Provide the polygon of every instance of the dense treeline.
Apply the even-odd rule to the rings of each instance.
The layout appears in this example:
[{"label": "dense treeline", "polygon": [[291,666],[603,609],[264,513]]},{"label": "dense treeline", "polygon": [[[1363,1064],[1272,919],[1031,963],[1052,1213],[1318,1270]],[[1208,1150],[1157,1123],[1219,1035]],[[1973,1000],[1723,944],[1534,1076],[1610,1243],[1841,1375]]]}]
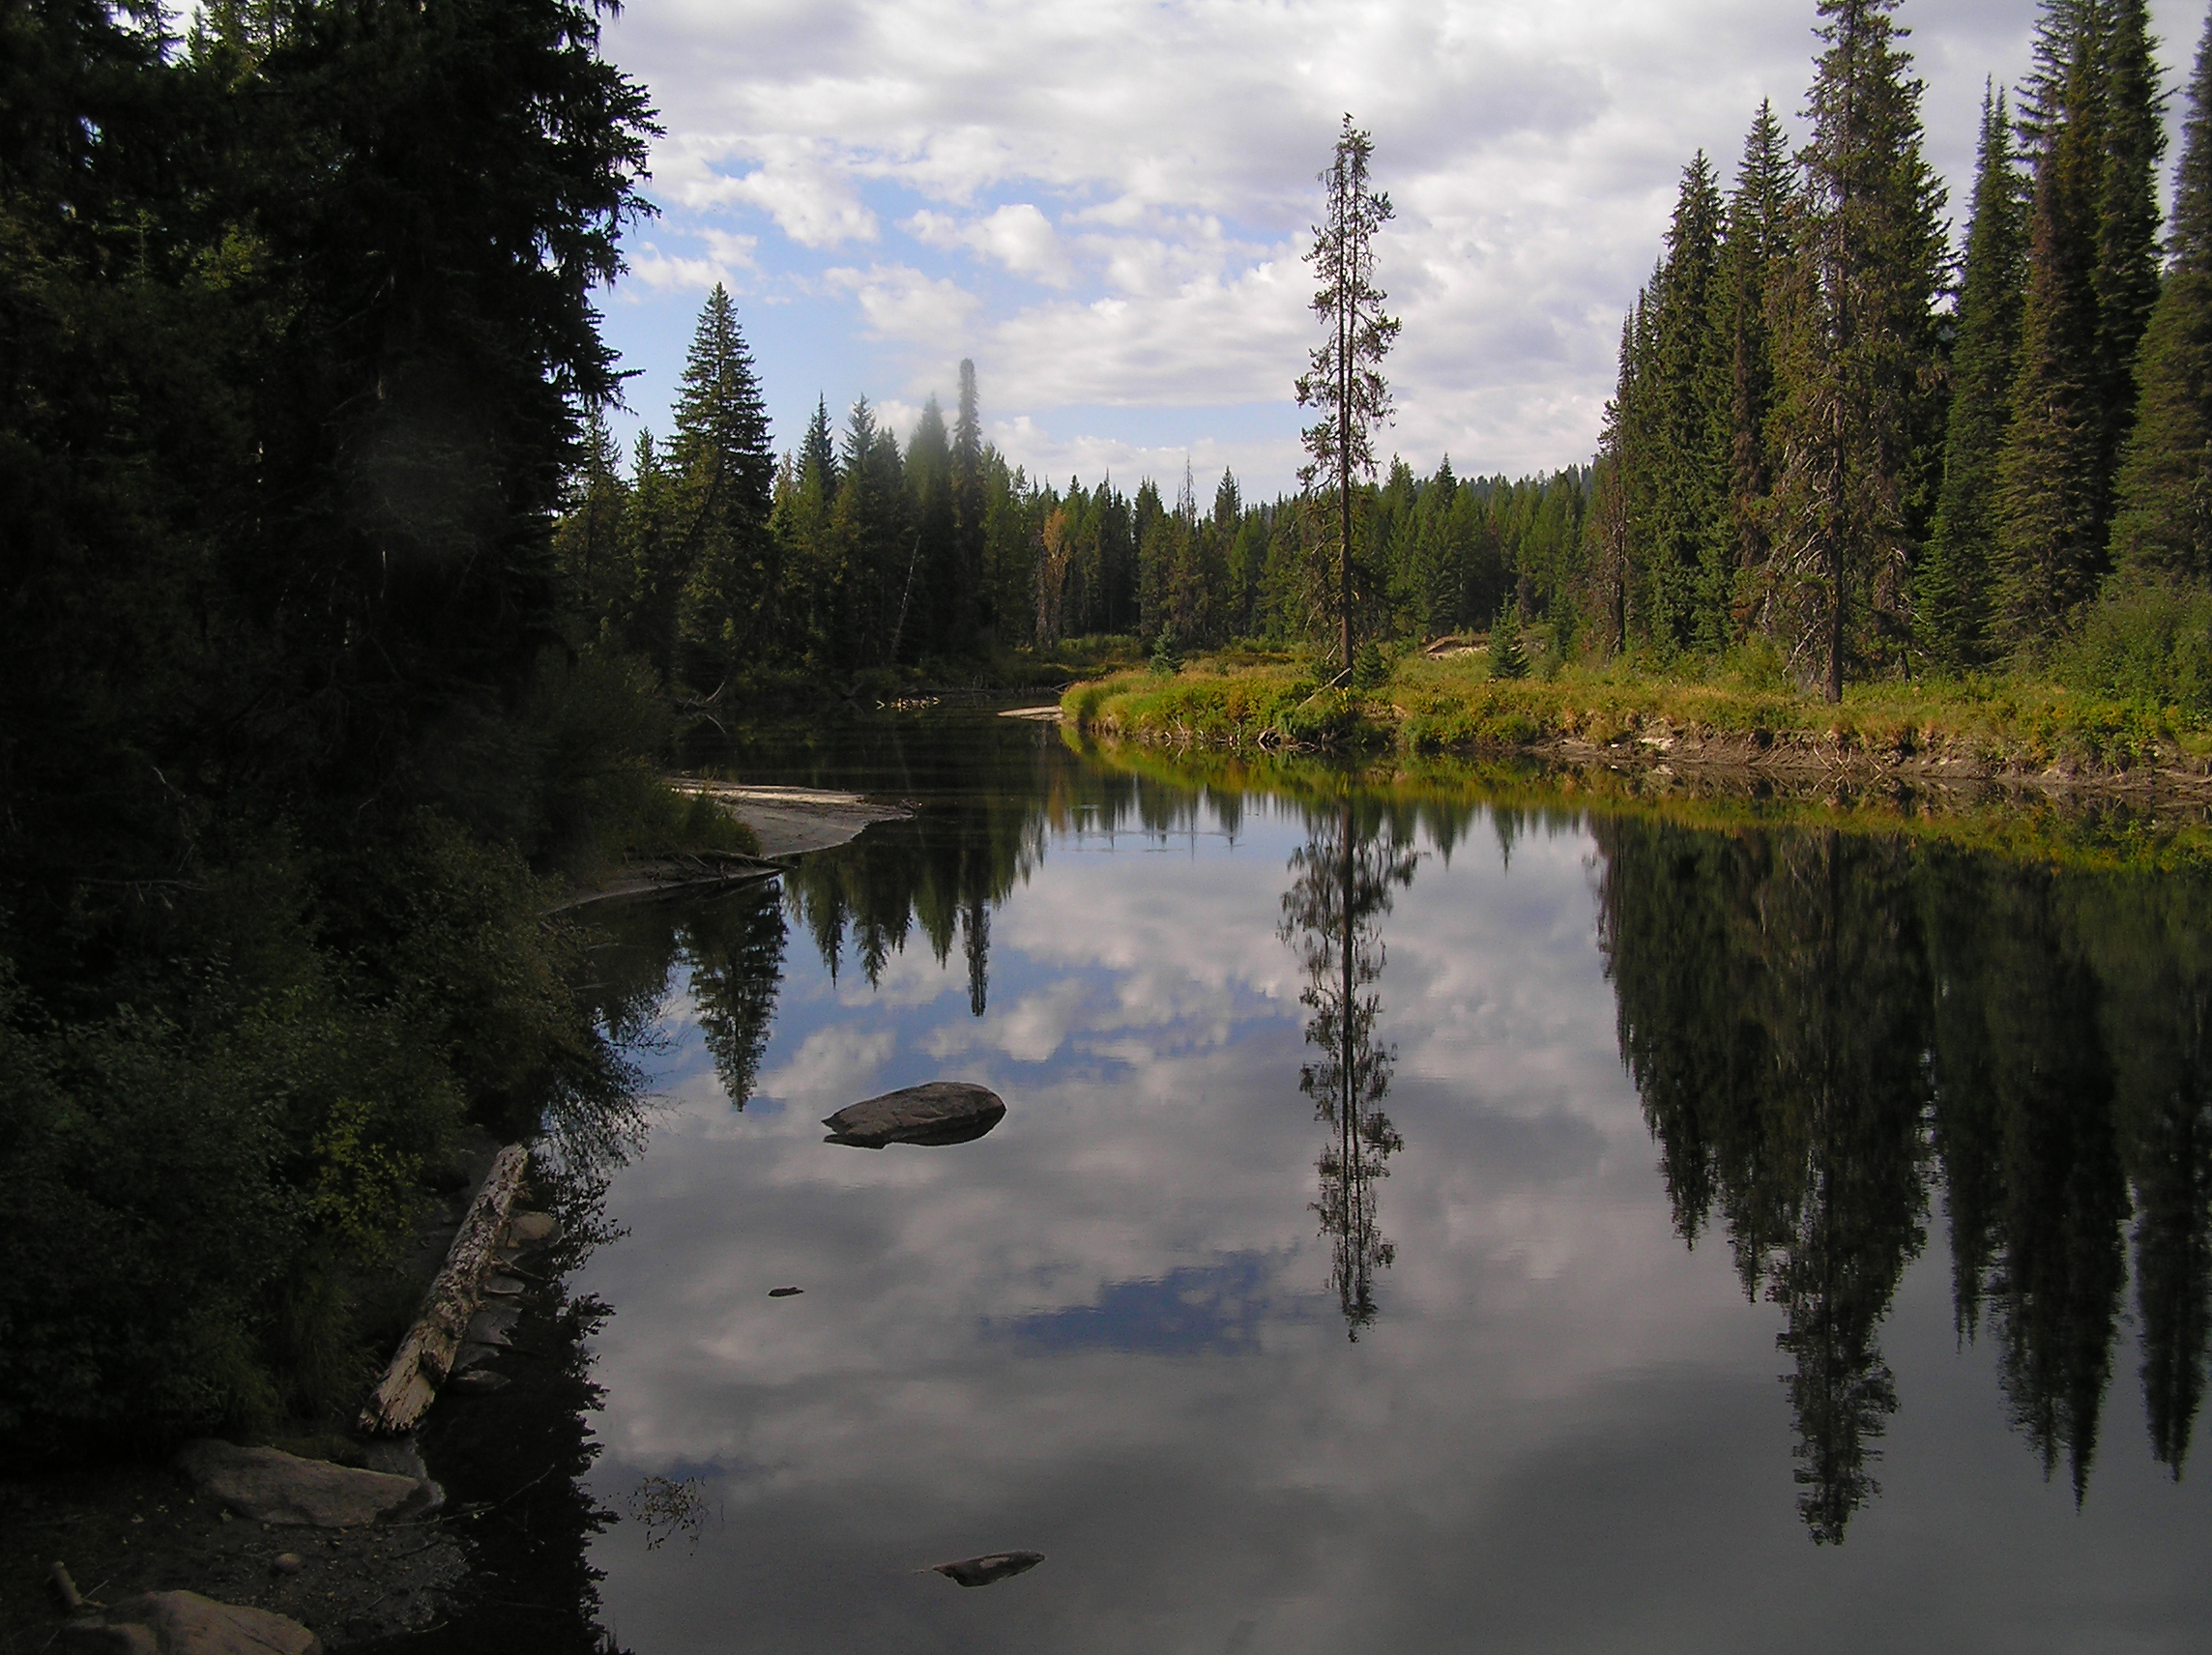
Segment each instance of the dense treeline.
[{"label": "dense treeline", "polygon": [[[775,456],[753,363],[728,292],[717,285],[703,306],[665,442],[642,432],[626,466],[603,421],[590,422],[556,546],[569,601],[601,641],[650,664],[663,683],[706,697],[724,684],[854,677],[897,666],[955,677],[996,651],[1109,635],[1199,647],[1303,641],[1326,607],[1307,499],[1247,502],[1226,470],[1204,505],[1187,472],[1172,504],[1149,479],[1128,495],[1107,478],[1094,486],[1033,479],[982,437],[975,367],[964,362],[952,421],[932,395],[904,445],[862,397],[836,426],[821,402],[797,450]],[[1538,613],[1566,613],[1577,588],[1588,467],[1515,482],[1500,477],[1460,481],[1447,459],[1425,480],[1399,460],[1382,486],[1364,488],[1356,547],[1363,633],[1435,635],[1483,625],[1509,600]]]},{"label": "dense treeline", "polygon": [[617,389],[589,293],[613,276],[652,126],[644,95],[597,55],[597,6],[582,0],[212,4],[180,42],[158,10],[17,0],[0,7],[0,1434],[50,1441],[94,1420],[147,1434],[356,1400],[367,1304],[352,1302],[471,1117],[510,1134],[566,1103],[617,1096],[623,1069],[562,980],[570,946],[545,919],[539,874],[689,830],[653,769],[665,734],[633,667],[592,652],[562,608],[551,536],[584,413]]},{"label": "dense treeline", "polygon": [[[1052,650],[1067,639],[1143,641],[1167,665],[1186,647],[1299,644],[1339,625],[1343,634],[1431,636],[1487,624],[1498,614],[1548,613],[1571,636],[1589,468],[1524,480],[1457,479],[1448,457],[1424,480],[1397,458],[1382,487],[1356,479],[1374,470],[1364,432],[1387,412],[1387,395],[1360,416],[1359,456],[1327,503],[1312,493],[1251,504],[1226,469],[1204,508],[1187,464],[1173,507],[1150,478],[1130,497],[1106,478],[1094,487],[1032,479],[983,438],[975,363],[963,360],[951,425],[933,391],[904,445],[863,395],[836,427],[822,398],[799,445],[775,457],[754,363],[727,288],[717,282],[699,315],[665,442],[643,430],[626,463],[602,420],[591,421],[557,542],[566,592],[599,642],[645,663],[678,698],[711,706],[728,686],[837,684],[874,672],[958,676],[1008,648]],[[1345,192],[1364,172],[1369,144],[1346,120],[1333,210],[1341,219],[1357,194],[1359,238],[1391,216],[1386,197]],[[1362,351],[1379,357],[1398,324],[1374,318]],[[1308,378],[1297,389],[1332,405],[1340,394]],[[1361,249],[1345,268],[1371,273],[1371,254]],[[1308,440],[1332,442],[1327,421]]]},{"label": "dense treeline", "polygon": [[1806,142],[1792,157],[1770,106],[1758,110],[1728,196],[1703,154],[1686,167],[1662,258],[1628,317],[1600,455],[1584,604],[1613,647],[1644,651],[1663,662],[1765,641],[1835,699],[1848,674],[1965,671],[2021,659],[2070,667],[2099,688],[2206,707],[2212,565],[2203,510],[2212,213],[2212,34],[2199,53],[2164,272],[2157,197],[2165,100],[2142,0],[2043,0],[2032,75],[2016,96],[1988,92],[1964,260],[1947,253],[1943,191],[1923,159],[1917,81],[1889,0],[1825,0]]}]

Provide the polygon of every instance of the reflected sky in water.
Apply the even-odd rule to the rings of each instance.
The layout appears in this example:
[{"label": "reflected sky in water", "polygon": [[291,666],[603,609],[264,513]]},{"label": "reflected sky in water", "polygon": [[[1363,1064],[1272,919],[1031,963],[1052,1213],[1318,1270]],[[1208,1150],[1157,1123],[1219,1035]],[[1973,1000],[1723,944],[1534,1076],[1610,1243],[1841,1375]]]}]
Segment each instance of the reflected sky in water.
[{"label": "reflected sky in water", "polygon": [[[1804,1300],[1777,1301],[1756,1257],[1822,1230],[1814,1200],[1751,1239],[1722,1154],[1713,1217],[1685,1224],[1682,1126],[1648,1113],[1622,1057],[1630,1011],[1664,1002],[1622,956],[1637,922],[1607,873],[1675,848],[1621,845],[1569,816],[1506,829],[1471,806],[1443,844],[1432,825],[1364,817],[1352,833],[1415,859],[1376,928],[1374,1040],[1386,1049],[1390,1152],[1370,1192],[1388,1260],[1371,1272],[1372,1315],[1350,1340],[1325,1197],[1334,1129],[1306,1091],[1310,972],[1284,915],[1302,863],[1345,828],[1335,809],[1249,796],[1148,832],[1124,811],[1069,804],[1030,828],[980,921],[940,891],[942,959],[924,925],[826,963],[802,890],[724,898],[708,929],[782,939],[779,982],[749,1001],[758,1044],[734,1062],[725,1008],[718,1063],[678,966],[650,1145],[612,1180],[606,1215],[628,1231],[569,1284],[613,1308],[593,1343],[604,1398],[593,1489],[611,1507],[648,1476],[696,1478],[712,1512],[696,1544],[655,1548],[627,1522],[594,1542],[607,1627],[637,1655],[701,1650],[1075,1651],[2197,1649],[2212,1617],[2212,1501],[2154,1460],[2143,1427],[2134,1291],[2121,1302],[2102,1430],[2083,1501],[2017,1408],[2019,1354],[1983,1325],[1964,1339],[1940,1181],[1916,1221],[1928,1238],[1869,1301],[1896,1409],[1870,1423],[1865,1469],[1878,1484],[1827,1545],[1807,1531],[1794,1356],[1776,1345]],[[1006,1120],[975,1144],[869,1150],[827,1144],[818,1118],[871,1092],[934,1077],[981,1081],[1007,1099]],[[973,1592],[917,1570],[1017,1547],[1046,1553],[1040,1568]],[[917,787],[921,821],[870,831],[893,862],[959,811]],[[1819,1146],[1835,1109],[1805,1112],[1816,1183],[1858,1163]],[[1787,856],[1739,907],[1772,915]],[[722,1075],[752,1084],[736,1109]]]}]

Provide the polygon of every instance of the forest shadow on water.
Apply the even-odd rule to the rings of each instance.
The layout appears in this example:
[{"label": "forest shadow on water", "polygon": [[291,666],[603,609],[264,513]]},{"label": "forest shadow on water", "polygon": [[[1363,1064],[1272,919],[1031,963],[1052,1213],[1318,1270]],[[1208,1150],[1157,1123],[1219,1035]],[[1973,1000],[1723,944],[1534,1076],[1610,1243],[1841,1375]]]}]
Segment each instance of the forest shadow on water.
[{"label": "forest shadow on water", "polygon": [[[1220,1045],[1236,1089],[1305,1101],[1304,1237],[1233,1243],[1234,1223],[1164,1264],[1087,1263],[1081,1198],[1033,1168],[1008,1187],[1066,1212],[1068,1256],[1007,1277],[1020,1303],[961,1301],[963,1383],[1022,1389],[1084,1362],[1266,1364],[1325,1322],[1342,1349],[1411,1332],[1439,1314],[1417,1282],[1446,1236],[1428,1183],[1484,1177],[1481,1146],[1544,1134],[1572,1147],[1558,1111],[1484,1118],[1477,1131],[1438,1114],[1455,1082],[1415,1061],[1405,1126],[1390,1108],[1401,1027],[1425,1040],[1441,991],[1422,934],[1470,878],[1511,885],[1517,853],[1563,846],[1580,857],[1580,934],[1492,927],[1484,947],[1510,976],[1516,951],[1592,952],[1614,1027],[1604,1043],[1641,1109],[1644,1168],[1633,1200],[1661,1203],[1682,1268],[1721,1251],[1769,1344],[1738,1369],[1778,1379],[1788,1445],[1759,1450],[1766,1489],[1789,1489],[1802,1545],[1826,1553],[1856,1538],[1916,1401],[1884,1346],[1931,1344],[1898,1320],[1914,1265],[1946,1259],[1953,1349],[1982,1356],[1981,1415],[2000,1424],[2039,1479],[2094,1511],[2100,1468],[2147,1460],[2169,1488],[2182,1483],[2204,1387],[2212,1289],[2212,885],[2202,871],[2106,856],[2092,865],[1985,850],[1939,834],[1734,823],[1429,772],[1416,788],[1312,769],[1266,786],[1121,763],[1048,732],[975,716],[887,721],[731,758],[747,779],[851,787],[914,807],[772,883],[701,901],[642,904],[601,914],[589,959],[602,1023],[650,1068],[696,1050],[731,1120],[780,1134],[749,1152],[709,1115],[656,1114],[639,1159],[815,1155],[788,1115],[825,1113],[997,1043],[1011,1128],[986,1141],[993,1153],[1058,1130],[1057,1100],[1103,1097],[1133,1119],[1146,1113],[1132,1043],[1165,1046],[1135,1010],[1147,973],[1208,968],[1100,943],[1093,992],[1065,973],[1086,952],[1024,917],[1060,868],[1096,868],[1139,891],[1150,871],[1224,857],[1222,878],[1266,886],[1266,909],[1241,897],[1232,971],[1251,975],[1258,1009],[1195,1037]],[[615,1396],[621,1470],[592,1483],[603,1508],[672,1492],[691,1516],[712,1512],[706,1550],[733,1513],[778,1508],[780,1482],[812,1453],[837,1461],[839,1432],[779,1423],[769,1447],[661,1452],[630,1441],[641,1419]],[[830,1178],[813,1198],[839,1245],[867,1180],[924,1178],[941,1230],[964,1205],[1001,1211],[998,1186],[961,1192],[971,1150],[821,1151],[816,1159],[762,1168],[796,1202],[793,1180]],[[831,1612],[842,1589],[825,1579],[709,1591],[731,1611],[821,1615],[762,1646],[854,1635],[893,1613],[874,1586]],[[647,1650],[684,1646],[702,1634],[675,1608],[638,1609],[637,1592],[688,1594],[658,1543],[625,1596],[621,1524],[588,1543]],[[869,1008],[966,1002],[925,1036],[884,1034],[878,1057],[810,1093],[794,1078],[807,1054],[846,1052]],[[590,1328],[626,1374],[704,1358],[624,1347],[622,1271],[587,1283]],[[771,1394],[806,1387],[807,1361],[832,1408],[839,1365],[889,1361],[800,1343]],[[1036,1425],[1025,1462],[1060,1466],[1068,1502],[1103,1474]],[[1092,995],[1090,1045],[1025,1032],[1043,1005]],[[1196,908],[1146,934],[1200,955],[1211,916]],[[1067,1623],[1074,1602],[1009,1621],[982,1648]],[[1960,1379],[1928,1404],[1931,1428],[1956,1434]],[[1414,1169],[1404,1225],[1387,1221],[1392,1172]],[[932,1648],[953,1630],[925,1616],[893,1646]],[[1425,1408],[1446,1408],[1454,1380],[1420,1377]],[[868,1501],[869,1474],[840,1470],[841,1497]],[[791,1206],[760,1215],[778,1245],[790,1241]],[[1220,1147],[1201,1132],[1175,1152],[1201,1164]],[[851,1341],[890,1340],[856,1309]],[[744,1437],[744,1420],[701,1429],[702,1440]],[[837,1302],[828,1280],[789,1305]],[[1393,969],[1392,939],[1405,933],[1417,956]],[[1082,1155],[1140,1152],[1093,1140]]]}]

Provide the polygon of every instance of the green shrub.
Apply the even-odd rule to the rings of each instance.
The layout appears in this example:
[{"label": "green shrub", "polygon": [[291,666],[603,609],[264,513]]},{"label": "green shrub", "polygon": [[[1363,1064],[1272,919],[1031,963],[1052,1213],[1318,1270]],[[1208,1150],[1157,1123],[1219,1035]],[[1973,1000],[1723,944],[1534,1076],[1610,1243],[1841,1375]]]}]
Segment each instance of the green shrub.
[{"label": "green shrub", "polygon": [[2087,613],[2081,634],[2054,660],[2058,678],[2071,687],[2146,707],[2174,706],[2198,716],[2212,714],[2212,594],[2156,583],[2110,595]]},{"label": "green shrub", "polygon": [[1354,655],[1352,677],[1353,687],[1361,690],[1371,690],[1379,688],[1389,682],[1392,670],[1390,661],[1377,642],[1370,640],[1360,645]]}]

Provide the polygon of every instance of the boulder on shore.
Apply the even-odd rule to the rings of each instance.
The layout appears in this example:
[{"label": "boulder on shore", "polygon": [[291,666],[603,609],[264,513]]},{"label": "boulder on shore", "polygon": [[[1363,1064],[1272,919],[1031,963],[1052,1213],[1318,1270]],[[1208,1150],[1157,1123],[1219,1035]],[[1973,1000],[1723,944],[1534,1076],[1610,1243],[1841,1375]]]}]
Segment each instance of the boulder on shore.
[{"label": "boulder on shore", "polygon": [[398,1521],[435,1511],[443,1502],[443,1492],[429,1480],[304,1459],[273,1448],[239,1446],[209,1437],[188,1442],[178,1455],[177,1466],[200,1493],[253,1521],[337,1528]]},{"label": "boulder on shore", "polygon": [[1003,1099],[987,1089],[971,1083],[938,1081],[906,1088],[850,1105],[823,1120],[830,1130],[829,1142],[870,1147],[898,1143],[931,1146],[968,1143],[992,1131],[1007,1111]]},{"label": "boulder on shore", "polygon": [[70,1655],[322,1655],[324,1645],[314,1634],[295,1620],[268,1611],[221,1603],[187,1590],[145,1593],[119,1603],[95,1617],[73,1620],[63,1627],[60,1647]]}]

